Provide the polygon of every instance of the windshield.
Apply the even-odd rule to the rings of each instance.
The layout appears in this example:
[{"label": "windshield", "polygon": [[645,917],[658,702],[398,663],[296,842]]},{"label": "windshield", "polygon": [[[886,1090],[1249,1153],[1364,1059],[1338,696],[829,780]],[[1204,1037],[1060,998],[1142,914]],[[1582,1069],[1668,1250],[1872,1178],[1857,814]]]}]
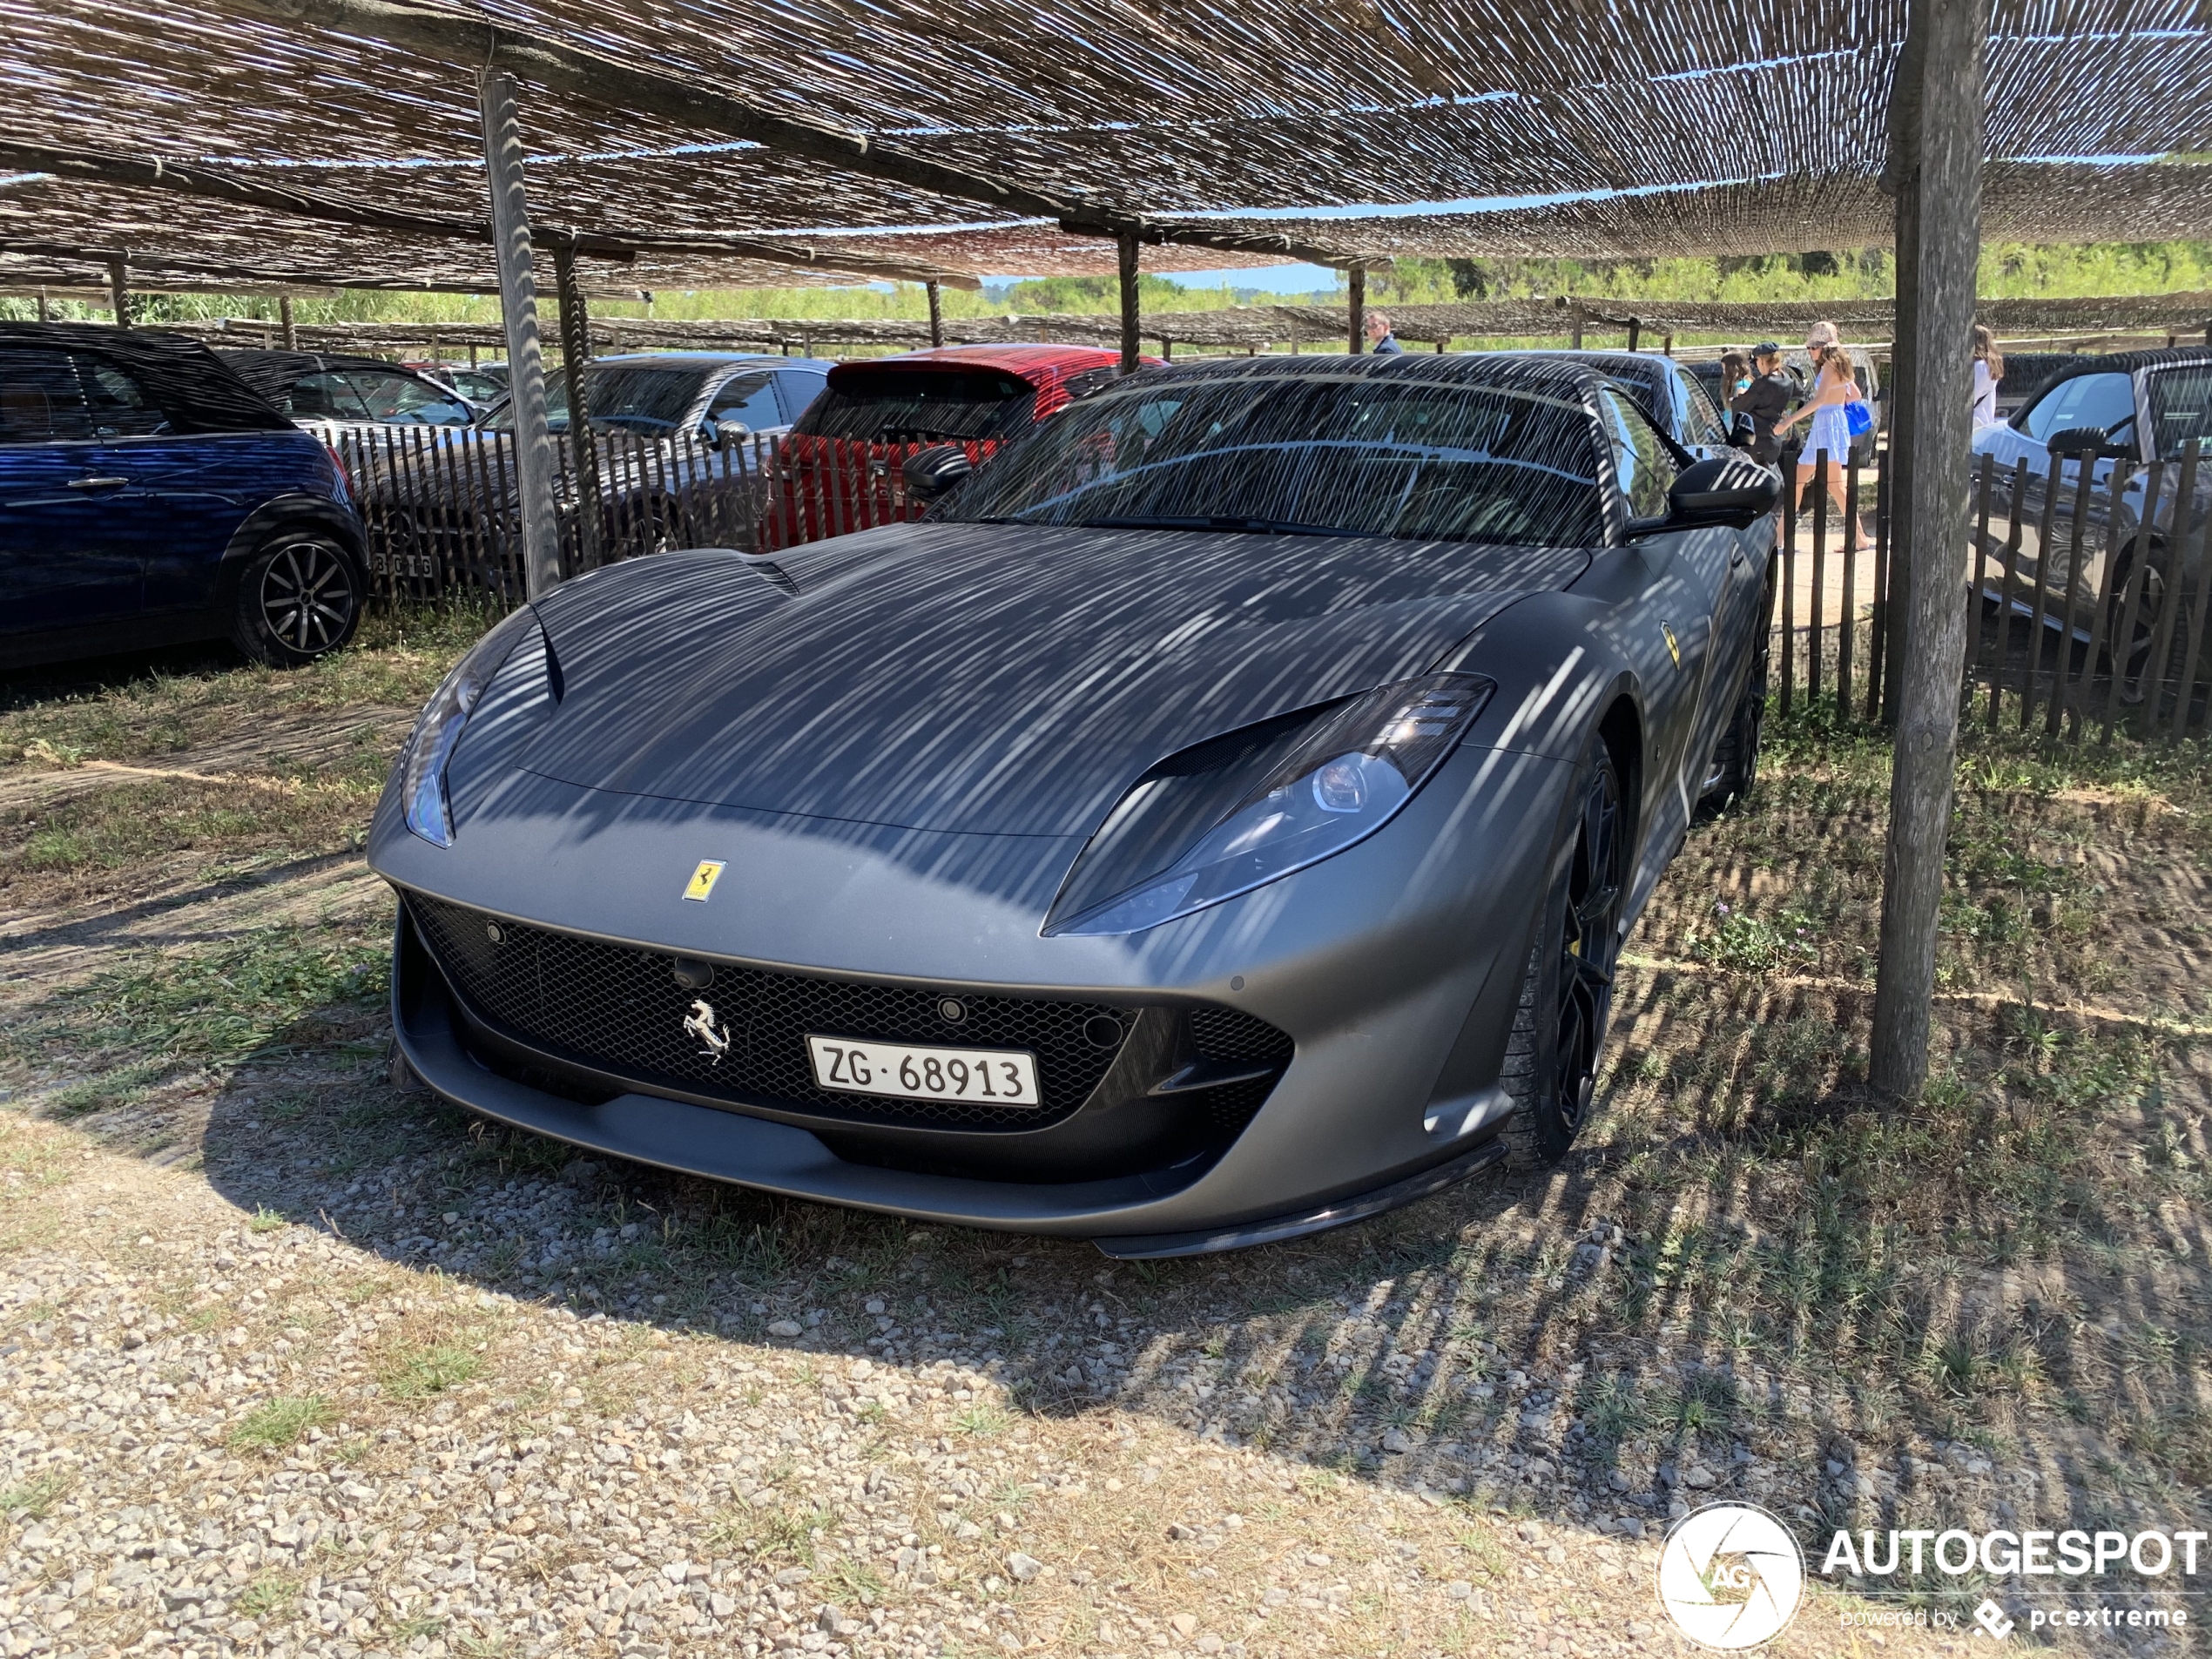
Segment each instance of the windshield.
[{"label": "windshield", "polygon": [[923,443],[988,438],[1007,430],[1034,405],[1034,388],[1017,376],[989,369],[848,366],[832,372],[826,390],[812,403],[793,429],[799,435],[881,443]]},{"label": "windshield", "polygon": [[[594,431],[625,430],[663,435],[681,424],[700,390],[703,376],[698,369],[595,364],[584,368],[584,400],[589,422]],[[564,374],[548,374],[545,381],[549,422],[555,430],[564,430],[570,421]],[[512,430],[514,419],[511,403],[489,415],[483,423],[495,430]]]},{"label": "windshield", "polygon": [[2150,375],[2148,387],[2156,458],[2173,461],[2193,450],[2201,455],[2212,455],[2212,364],[2195,364],[2165,370]]},{"label": "windshield", "polygon": [[950,520],[1002,519],[1043,524],[1151,525],[1543,545],[1588,546],[1602,539],[1599,435],[1591,412],[1570,396],[1438,379],[1253,369],[1231,376],[1134,381],[1075,405],[971,478],[932,516]]}]

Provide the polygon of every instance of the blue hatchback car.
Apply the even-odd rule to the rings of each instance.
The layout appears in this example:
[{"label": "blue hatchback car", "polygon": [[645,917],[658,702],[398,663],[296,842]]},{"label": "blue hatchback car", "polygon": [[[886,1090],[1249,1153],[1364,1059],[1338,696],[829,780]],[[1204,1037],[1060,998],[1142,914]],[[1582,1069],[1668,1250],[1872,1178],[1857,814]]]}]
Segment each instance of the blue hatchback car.
[{"label": "blue hatchback car", "polygon": [[357,627],[368,587],[363,542],[342,469],[323,442],[293,426],[200,344],[160,332],[63,324],[0,324],[0,668],[198,639],[229,638],[251,658],[277,665],[300,664],[345,644]]}]

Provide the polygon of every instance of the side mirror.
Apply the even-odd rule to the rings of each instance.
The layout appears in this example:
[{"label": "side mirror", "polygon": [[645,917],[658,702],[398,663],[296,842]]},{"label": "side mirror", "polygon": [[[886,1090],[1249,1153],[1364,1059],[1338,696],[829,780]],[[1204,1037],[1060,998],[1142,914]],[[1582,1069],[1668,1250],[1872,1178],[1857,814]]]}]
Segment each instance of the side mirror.
[{"label": "side mirror", "polygon": [[725,444],[751,435],[751,428],[743,422],[732,421],[718,421],[711,418],[703,421],[702,435],[705,441],[710,447],[719,448]]},{"label": "side mirror", "polygon": [[1669,513],[1656,528],[1673,529],[1707,526],[1747,528],[1774,509],[1782,490],[1780,474],[1739,452],[1702,460],[1683,469],[1669,492]]},{"label": "side mirror", "polygon": [[964,479],[973,471],[973,463],[965,448],[958,444],[941,444],[921,449],[905,460],[900,471],[909,497],[925,502],[939,496]]},{"label": "side mirror", "polygon": [[2109,446],[2108,433],[2101,427],[2079,427],[2062,429],[2050,435],[2046,442],[2047,451],[2055,456],[2078,457],[2092,450],[2106,451]]}]

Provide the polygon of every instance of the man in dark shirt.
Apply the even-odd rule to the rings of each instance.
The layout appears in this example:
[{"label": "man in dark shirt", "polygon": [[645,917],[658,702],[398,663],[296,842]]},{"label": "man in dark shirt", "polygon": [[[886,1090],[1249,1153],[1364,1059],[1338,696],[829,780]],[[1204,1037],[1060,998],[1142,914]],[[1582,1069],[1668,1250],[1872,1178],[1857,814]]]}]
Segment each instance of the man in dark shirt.
[{"label": "man in dark shirt", "polygon": [[1730,399],[1730,408],[1749,417],[1753,427],[1748,452],[1763,464],[1778,465],[1782,447],[1775,428],[1797,399],[1797,388],[1784,367],[1780,346],[1773,341],[1761,342],[1753,354],[1754,377],[1744,389]]},{"label": "man in dark shirt", "polygon": [[1366,315],[1364,330],[1372,354],[1402,354],[1403,348],[1394,337],[1390,319],[1386,313],[1372,311]]}]

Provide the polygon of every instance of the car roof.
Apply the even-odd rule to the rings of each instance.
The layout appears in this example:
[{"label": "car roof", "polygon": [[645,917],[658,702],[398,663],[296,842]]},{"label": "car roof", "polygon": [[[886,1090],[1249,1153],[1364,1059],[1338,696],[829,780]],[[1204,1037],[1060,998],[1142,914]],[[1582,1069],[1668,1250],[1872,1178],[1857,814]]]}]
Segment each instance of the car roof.
[{"label": "car roof", "polygon": [[2203,347],[2155,348],[2085,357],[2063,366],[2048,375],[2037,389],[2044,393],[2064,381],[2097,373],[2130,373],[2183,365],[2212,364],[2212,348]]},{"label": "car roof", "polygon": [[189,421],[200,430],[290,430],[290,423],[266,401],[265,395],[222,356],[187,336],[156,329],[119,329],[109,325],[0,321],[0,346],[34,346],[93,351],[109,357],[138,377],[174,418]]},{"label": "car roof", "polygon": [[1540,356],[1585,363],[1606,375],[1617,379],[1625,373],[1642,374],[1647,379],[1663,378],[1666,369],[1683,366],[1662,354],[1594,349],[1555,348],[1515,354],[1520,355]]},{"label": "car roof", "polygon": [[947,366],[1000,370],[1038,384],[1120,362],[1118,349],[1072,344],[1040,343],[1036,344],[954,346],[928,348],[874,359],[853,360],[853,366],[874,368]]},{"label": "car roof", "polygon": [[772,354],[678,350],[675,351],[655,351],[597,355],[590,360],[596,365],[669,365],[695,367],[748,366],[766,368],[802,368],[826,373],[836,365],[833,360],[788,357]]},{"label": "car roof", "polygon": [[1610,377],[1568,354],[1505,352],[1368,354],[1314,353],[1208,358],[1146,369],[1132,384],[1149,387],[1173,381],[1349,375],[1379,380],[1395,379],[1421,384],[1487,385],[1563,396],[1585,395],[1606,385]]}]

